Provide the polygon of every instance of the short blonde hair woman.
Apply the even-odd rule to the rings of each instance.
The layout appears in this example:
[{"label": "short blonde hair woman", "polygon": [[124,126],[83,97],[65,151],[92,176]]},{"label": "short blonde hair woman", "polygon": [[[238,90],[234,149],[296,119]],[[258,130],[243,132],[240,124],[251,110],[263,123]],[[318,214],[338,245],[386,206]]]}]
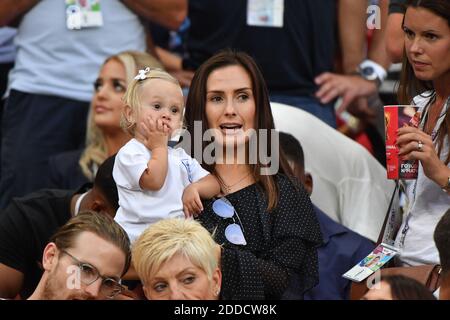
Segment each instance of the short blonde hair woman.
[{"label": "short blonde hair woman", "polygon": [[144,231],[134,244],[132,250],[132,259],[134,267],[142,282],[145,295],[148,299],[163,300],[214,300],[219,299],[221,283],[221,273],[217,259],[221,248],[212,238],[209,232],[196,221],[189,219],[165,219],[154,224]]}]

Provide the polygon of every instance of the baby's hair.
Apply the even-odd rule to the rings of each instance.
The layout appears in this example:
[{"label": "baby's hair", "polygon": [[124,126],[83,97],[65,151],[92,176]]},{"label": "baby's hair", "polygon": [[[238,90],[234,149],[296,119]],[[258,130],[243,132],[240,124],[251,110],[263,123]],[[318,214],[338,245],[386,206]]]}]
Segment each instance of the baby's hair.
[{"label": "baby's hair", "polygon": [[146,82],[152,79],[160,79],[168,81],[173,83],[180,87],[180,91],[182,90],[178,80],[163,70],[158,68],[147,68],[144,70],[140,70],[139,74],[134,79],[128,86],[125,94],[123,98],[124,103],[126,104],[126,108],[130,108],[133,113],[133,118],[128,120],[124,111],[122,115],[120,124],[123,129],[133,136],[135,135],[136,119],[141,105],[140,100],[141,89]]}]

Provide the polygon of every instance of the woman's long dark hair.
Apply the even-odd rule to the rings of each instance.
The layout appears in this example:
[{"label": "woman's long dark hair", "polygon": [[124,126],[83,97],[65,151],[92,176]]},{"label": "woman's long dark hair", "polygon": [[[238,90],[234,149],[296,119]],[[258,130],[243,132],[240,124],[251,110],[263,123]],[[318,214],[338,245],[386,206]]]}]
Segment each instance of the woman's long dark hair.
[{"label": "woman's long dark hair", "polygon": [[[202,64],[196,72],[192,80],[186,104],[185,117],[187,129],[193,138],[194,125],[194,121],[202,121],[202,136],[207,129],[209,129],[206,114],[207,81],[211,73],[215,70],[229,66],[240,66],[244,68],[251,79],[253,95],[255,100],[256,111],[255,116],[256,120],[254,129],[258,132],[259,129],[267,129],[268,133],[268,143],[267,148],[268,154],[274,155],[271,149],[272,133],[272,129],[274,129],[274,122],[271,110],[268,91],[263,77],[259,69],[253,59],[248,55],[242,52],[236,52],[229,50],[224,50],[215,55]],[[269,211],[276,207],[279,195],[279,190],[274,176],[270,175],[261,175],[261,169],[264,167],[258,157],[257,164],[250,164],[255,181],[262,187],[267,197]],[[292,173],[290,168],[282,151],[283,150],[279,150],[279,172],[290,176]],[[205,169],[212,173],[216,173],[214,165],[210,165],[200,162],[201,159],[197,159]],[[191,156],[195,157],[194,150],[194,139],[191,139]],[[202,141],[202,153],[208,142]],[[258,155],[259,153],[259,143],[258,145]]]},{"label": "woman's long dark hair", "polygon": [[[433,83],[430,81],[424,81],[416,78],[414,71],[408,59],[407,60],[406,50],[404,50],[403,59],[403,63],[398,92],[398,99],[400,104],[410,104],[413,98],[418,95],[422,95],[427,91],[434,91]],[[446,20],[450,28],[450,0],[409,0],[408,3],[407,8],[413,7],[414,8],[423,8],[428,10],[434,14]],[[449,108],[442,123],[437,132],[437,137],[438,155],[440,156],[442,150],[445,137],[448,137],[448,141],[450,141],[450,108]],[[450,151],[445,161],[445,165],[450,162]]]}]

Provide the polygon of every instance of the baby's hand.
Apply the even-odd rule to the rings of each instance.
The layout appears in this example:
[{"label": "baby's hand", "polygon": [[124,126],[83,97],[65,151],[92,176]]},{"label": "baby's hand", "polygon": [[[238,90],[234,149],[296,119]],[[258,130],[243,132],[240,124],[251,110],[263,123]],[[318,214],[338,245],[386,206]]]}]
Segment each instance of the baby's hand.
[{"label": "baby's hand", "polygon": [[163,121],[165,120],[159,119],[155,120],[150,116],[146,117],[141,124],[141,132],[144,139],[144,143],[149,150],[152,150],[156,148],[163,147],[167,147],[169,137],[170,127]]},{"label": "baby's hand", "polygon": [[193,217],[191,216],[196,216],[199,214],[203,211],[203,206],[201,201],[200,196],[195,183],[192,183],[184,189],[183,196],[182,195],[183,209],[186,218]]}]

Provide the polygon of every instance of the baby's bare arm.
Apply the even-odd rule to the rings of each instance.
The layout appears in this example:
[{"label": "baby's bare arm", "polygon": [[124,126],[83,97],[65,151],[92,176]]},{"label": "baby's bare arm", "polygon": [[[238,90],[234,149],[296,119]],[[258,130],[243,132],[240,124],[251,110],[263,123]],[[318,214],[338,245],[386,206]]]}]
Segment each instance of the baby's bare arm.
[{"label": "baby's bare arm", "polygon": [[147,168],[141,176],[139,183],[141,188],[145,190],[156,191],[160,190],[164,184],[167,175],[168,165],[168,149],[167,147],[169,130],[167,126],[159,119],[155,121],[151,117],[145,119],[140,128],[141,139],[144,144],[151,152],[151,158],[147,164]]}]

